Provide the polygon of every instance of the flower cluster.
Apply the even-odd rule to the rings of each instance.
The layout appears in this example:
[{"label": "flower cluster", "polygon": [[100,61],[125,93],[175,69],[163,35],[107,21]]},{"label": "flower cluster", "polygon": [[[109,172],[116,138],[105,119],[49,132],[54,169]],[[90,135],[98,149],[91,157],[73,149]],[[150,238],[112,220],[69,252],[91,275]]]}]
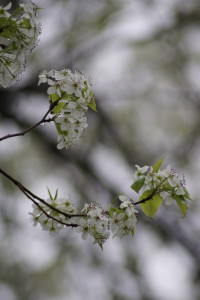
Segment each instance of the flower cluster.
[{"label": "flower cluster", "polygon": [[38,7],[30,1],[20,5],[18,9],[17,9],[11,13],[7,12],[11,7],[11,2],[5,7],[0,6],[0,71],[1,75],[0,80],[0,86],[7,87],[15,80],[18,78],[21,73],[25,70],[27,58],[30,53],[35,46],[38,37],[40,33],[40,26],[36,22]]},{"label": "flower cluster", "polygon": [[85,113],[89,107],[96,111],[96,107],[91,87],[90,79],[89,81],[81,72],[77,71],[73,72],[66,68],[60,71],[51,70],[50,72],[44,71],[39,75],[39,84],[46,83],[50,86],[47,90],[51,103],[54,103],[56,100],[56,105],[52,112],[55,118],[54,119],[55,123],[58,133],[58,142],[57,149],[68,148],[77,143],[87,125],[87,118]]},{"label": "flower cluster", "polygon": [[144,183],[145,185],[143,186],[144,190],[151,189],[151,190],[156,189],[157,192],[162,193],[163,198],[166,198],[169,193],[172,197],[174,194],[179,195],[183,195],[183,197],[186,193],[185,186],[185,181],[184,177],[180,180],[177,172],[168,165],[166,169],[160,170],[157,172],[154,171],[153,167],[149,167],[147,166],[140,168],[137,164],[136,166],[137,170],[134,174],[134,181],[136,181],[139,179],[144,178]]},{"label": "flower cluster", "polygon": [[[124,195],[120,195],[115,199],[108,210],[104,210],[99,204],[95,203],[85,204],[80,213],[77,213],[78,210],[73,206],[69,200],[57,198],[57,190],[54,198],[49,191],[50,198],[46,201],[42,201],[42,204],[34,202],[33,207],[33,213],[32,213],[34,224],[40,223],[44,230],[48,230],[52,233],[67,227],[76,227],[76,231],[82,234],[82,238],[86,239],[88,235],[94,238],[94,243],[96,243],[102,248],[104,243],[110,236],[112,231],[112,236],[121,238],[130,234],[133,236],[137,221],[137,214],[136,205],[140,204],[142,211],[148,216],[153,218],[163,200],[171,199],[175,201],[183,215],[187,214],[189,194],[185,186],[185,178],[180,179],[177,173],[169,166],[161,170],[160,168],[163,162],[162,158],[153,166],[148,166],[140,167],[136,164],[136,170],[133,175],[134,180],[131,188],[137,193],[142,192],[139,197],[139,201],[135,202]],[[119,205],[112,206],[118,198]]]},{"label": "flower cluster", "polygon": [[33,206],[33,212],[29,214],[32,216],[34,226],[35,226],[39,223],[42,226],[43,230],[48,231],[51,233],[59,232],[60,230],[65,228],[68,224],[72,224],[73,220],[71,217],[72,214],[76,214],[76,209],[68,199],[62,198],[57,198],[57,195],[53,198],[50,194],[50,198],[49,198],[44,202],[46,203],[33,203],[32,208]]},{"label": "flower cluster", "polygon": [[[162,164],[163,160],[159,160],[154,166],[148,166],[140,167],[136,164],[136,170],[133,176],[133,183],[131,188],[138,193],[142,190],[142,194],[139,198],[138,203],[141,203],[141,207],[146,214],[150,216],[154,216],[159,206],[164,199],[166,203],[175,200],[184,216],[186,214],[188,206],[188,200],[190,200],[189,194],[186,188],[186,184],[184,176],[180,179],[176,171],[169,166],[161,170],[160,168]],[[148,204],[147,201],[151,201]]]},{"label": "flower cluster", "polygon": [[40,223],[43,229],[51,232],[57,232],[69,226],[76,227],[76,231],[82,234],[82,238],[85,239],[89,236],[94,237],[94,243],[97,243],[102,248],[104,243],[110,236],[112,231],[112,236],[121,238],[130,234],[133,236],[137,221],[137,214],[136,205],[140,204],[141,208],[146,215],[153,218],[162,202],[170,199],[175,200],[184,216],[186,214],[188,206],[189,194],[185,186],[185,178],[180,179],[177,173],[169,166],[161,170],[160,168],[162,164],[163,160],[159,160],[154,166],[148,166],[140,167],[136,164],[136,170],[133,175],[134,180],[131,188],[138,193],[143,192],[136,203],[123,194],[118,197],[119,203],[118,207],[111,205],[109,210],[104,210],[99,204],[95,203],[85,204],[80,213],[77,213],[77,210],[68,199],[57,198],[57,192],[53,198],[49,190],[49,198],[41,203],[34,203],[32,217],[33,215],[34,224]]},{"label": "flower cluster", "polygon": [[108,239],[110,235],[109,228],[109,220],[108,213],[104,210],[103,210],[99,204],[93,203],[89,203],[91,204],[85,204],[84,208],[81,210],[87,214],[84,218],[80,218],[78,224],[77,231],[82,233],[82,239],[86,239],[87,235],[91,235],[94,239],[96,244],[97,243],[102,247],[103,243]]},{"label": "flower cluster", "polygon": [[108,211],[104,210],[99,204],[93,203],[85,204],[80,213],[77,213],[77,210],[68,199],[61,198],[57,198],[57,192],[54,198],[52,197],[49,191],[50,198],[42,203],[33,203],[33,212],[31,214],[35,227],[39,223],[45,231],[52,233],[58,232],[67,227],[76,227],[76,231],[82,234],[82,238],[85,239],[89,236],[94,237],[94,243],[96,243],[102,248],[104,243],[110,236],[110,231],[112,231],[114,237],[122,237],[129,234],[133,235],[137,220],[136,216],[137,212],[133,202],[125,196],[119,195],[120,205],[119,207],[113,207]]},{"label": "flower cluster", "polygon": [[121,203],[119,208],[111,208],[110,211],[110,226],[111,230],[113,233],[113,237],[118,237],[122,238],[124,236],[131,234],[133,235],[137,220],[136,214],[138,213],[136,209],[135,208],[134,202],[132,201],[127,197],[123,195],[119,195],[119,199]]}]

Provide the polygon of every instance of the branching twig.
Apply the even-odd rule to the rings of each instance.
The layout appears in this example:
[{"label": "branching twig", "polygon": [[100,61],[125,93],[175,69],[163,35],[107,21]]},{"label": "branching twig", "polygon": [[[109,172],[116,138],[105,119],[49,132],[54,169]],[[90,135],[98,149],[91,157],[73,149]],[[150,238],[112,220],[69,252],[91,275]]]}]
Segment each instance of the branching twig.
[{"label": "branching twig", "polygon": [[[16,185],[22,192],[22,193],[34,203],[44,212],[45,211],[41,209],[41,207],[35,199],[44,204],[56,212],[63,215],[67,218],[78,217],[83,217],[86,215],[82,214],[72,214],[66,213],[60,210],[48,203],[43,199],[34,194],[24,186],[22,184],[7,173],[4,170],[0,169],[0,173],[3,175]],[[53,218],[52,216],[45,212],[46,215],[48,214],[48,218],[49,217]],[[59,223],[60,221],[54,218]],[[74,224],[69,224],[72,225]],[[66,223],[65,225],[67,225]]]},{"label": "branching twig", "polygon": [[62,221],[52,216],[47,212],[44,210],[42,206],[40,206],[40,204],[36,201],[33,199],[27,194],[26,196],[42,211],[47,217],[48,218],[49,218],[63,225],[70,227],[78,227],[78,225],[76,224],[69,224]]},{"label": "branching twig", "polygon": [[50,106],[48,110],[45,114],[40,121],[39,121],[34,125],[27,129],[21,132],[12,134],[8,134],[0,138],[0,141],[10,138],[18,136],[23,136],[27,133],[43,123],[45,123],[50,122],[54,120],[54,117],[47,119],[46,118],[47,116],[57,104],[59,100],[58,100],[54,102],[50,105]]},{"label": "branching twig", "polygon": [[163,184],[163,182],[167,180],[167,178],[164,178],[156,187],[149,196],[146,197],[136,202],[134,202],[134,205],[138,205],[139,204],[144,203],[154,197],[155,195],[160,193],[159,187]]},{"label": "branching twig", "polygon": [[133,203],[135,204],[133,205],[137,205],[143,203],[144,203],[152,198],[156,193],[154,192],[152,192],[152,194],[141,200]]}]

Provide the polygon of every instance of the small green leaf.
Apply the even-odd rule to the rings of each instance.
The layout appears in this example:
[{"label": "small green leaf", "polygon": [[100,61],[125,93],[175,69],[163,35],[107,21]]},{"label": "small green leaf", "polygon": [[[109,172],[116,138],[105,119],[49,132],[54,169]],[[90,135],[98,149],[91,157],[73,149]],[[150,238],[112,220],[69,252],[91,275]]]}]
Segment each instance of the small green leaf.
[{"label": "small green leaf", "polygon": [[53,113],[56,114],[60,113],[60,111],[64,108],[66,104],[64,102],[60,102],[60,100],[57,105],[53,108]]},{"label": "small green leaf", "polygon": [[2,27],[6,24],[7,18],[5,17],[1,17],[0,20],[0,27]]},{"label": "small green leaf", "polygon": [[47,188],[49,196],[52,201],[54,200],[52,195],[48,187]]},{"label": "small green leaf", "polygon": [[112,201],[109,207],[109,210],[113,208],[112,207],[114,204],[118,199],[120,194],[118,194]]},{"label": "small green leaf", "polygon": [[88,103],[87,102],[88,107],[90,107],[93,111],[97,112],[96,103],[92,94],[91,97]]},{"label": "small green leaf", "polygon": [[59,94],[51,94],[50,96],[49,94],[49,98],[52,102],[52,103],[56,101],[60,98],[58,95]]},{"label": "small green leaf", "polygon": [[145,177],[143,177],[139,179],[134,182],[131,186],[131,187],[135,192],[139,193],[140,190],[143,186],[145,181]]},{"label": "small green leaf", "polygon": [[26,26],[27,29],[31,29],[31,24],[29,19],[24,19],[24,21],[23,21],[25,26]]},{"label": "small green leaf", "polygon": [[155,172],[158,172],[163,162],[164,158],[163,158],[159,160],[154,164],[153,169]]},{"label": "small green leaf", "polygon": [[4,29],[2,33],[1,32],[1,36],[5,37],[6,38],[10,38],[12,34],[11,33],[8,29]]},{"label": "small green leaf", "polygon": [[184,198],[186,198],[188,200],[192,200],[190,197],[190,195],[186,188],[184,188],[184,192],[185,192]]},{"label": "small green leaf", "polygon": [[145,190],[141,196],[139,197],[139,201],[140,201],[147,198],[148,197],[153,194],[153,191],[151,190]]},{"label": "small green leaf", "polygon": [[178,206],[180,210],[183,215],[183,217],[185,217],[188,209],[188,206],[183,196],[181,195],[177,195],[174,197]]},{"label": "small green leaf", "polygon": [[185,218],[188,209],[188,205],[185,203],[179,200],[176,200],[177,203],[181,212]]},{"label": "small green leaf", "polygon": [[54,200],[56,200],[58,195],[58,190],[57,188],[54,198]]},{"label": "small green leaf", "polygon": [[[140,204],[142,211],[148,216],[152,218],[154,217],[156,213],[162,202],[163,198],[158,194],[156,194],[150,199],[145,202]],[[141,200],[146,198],[146,197],[150,196],[152,192],[150,191],[145,191],[149,193],[144,194],[138,199]],[[142,196],[142,199],[141,198]]]}]

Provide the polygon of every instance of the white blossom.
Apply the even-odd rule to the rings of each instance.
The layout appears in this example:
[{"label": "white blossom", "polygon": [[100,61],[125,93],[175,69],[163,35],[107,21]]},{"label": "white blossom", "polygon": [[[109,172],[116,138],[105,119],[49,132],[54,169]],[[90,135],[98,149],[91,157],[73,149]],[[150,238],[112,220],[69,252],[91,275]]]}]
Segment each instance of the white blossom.
[{"label": "white blossom", "polygon": [[123,195],[120,195],[119,198],[122,203],[120,204],[120,208],[124,209],[125,207],[125,212],[129,217],[138,212],[137,211],[135,208],[133,201],[132,201],[127,197]]},{"label": "white blossom", "polygon": [[49,86],[47,90],[50,99],[54,99],[51,97],[55,97],[58,101],[58,105],[59,109],[55,111],[55,123],[58,133],[58,141],[57,148],[60,149],[66,148],[67,149],[78,142],[84,131],[88,126],[87,121],[86,112],[92,96],[91,85],[89,81],[81,72],[75,71],[74,73],[66,68],[60,71],[52,70],[48,72],[44,70],[39,76],[39,80],[38,84],[47,83]]},{"label": "white blossom", "polygon": [[149,167],[150,166],[139,167],[141,166],[136,165],[135,166],[137,170],[138,171],[135,171],[133,175],[134,181],[138,180],[139,179],[144,176],[144,174],[148,171]]},{"label": "white blossom", "polygon": [[[185,187],[185,179],[180,179],[176,171],[172,169],[169,164],[165,169],[154,170],[154,167],[147,166],[143,167],[136,166],[137,170],[134,174],[133,182],[134,182],[143,177],[144,179],[144,183],[140,188],[143,193],[147,191],[151,191],[153,196],[153,194],[159,194],[165,202],[168,205],[172,203],[172,200],[177,200],[177,196],[179,200],[184,202],[184,205],[187,205],[187,201],[189,200],[189,195]],[[123,199],[121,206],[123,208],[128,207],[128,199]],[[137,186],[137,185],[136,190],[138,193]],[[181,197],[178,196],[183,196]]]},{"label": "white blossom", "polygon": [[20,5],[20,7],[14,15],[14,18],[8,11],[11,6],[10,2],[6,7],[2,8],[0,5],[0,16],[4,16],[6,18],[5,22],[6,26],[5,28],[7,35],[9,34],[6,39],[3,37],[4,33],[4,27],[2,24],[0,32],[0,37],[3,41],[2,45],[5,45],[0,47],[0,71],[1,75],[0,84],[3,87],[7,87],[14,81],[18,78],[21,73],[25,70],[26,66],[26,62],[29,55],[32,50],[35,46],[40,32],[39,26],[36,21],[37,14],[36,12],[38,7],[31,2],[29,2]]},{"label": "white blossom", "polygon": [[85,212],[86,214],[85,218],[84,218],[79,221],[79,226],[77,229],[77,231],[82,233],[82,238],[84,239],[89,235],[93,237],[94,239],[94,243],[98,243],[101,248],[105,242],[109,237],[110,236],[109,225],[109,220],[108,216],[104,211],[99,204],[95,203],[88,203],[90,204],[85,204],[81,212]]},{"label": "white blossom", "polygon": [[91,235],[91,229],[90,220],[85,219],[81,218],[79,221],[78,225],[79,225],[76,230],[77,232],[82,233],[82,238],[85,240],[90,233]]},{"label": "white blossom", "polygon": [[43,230],[48,231],[51,233],[58,232],[62,229],[64,229],[66,224],[72,221],[70,217],[69,218],[64,214],[69,214],[73,215],[77,213],[77,211],[74,205],[66,198],[55,198],[55,199],[50,197],[46,199],[45,203],[38,203],[38,206],[34,203],[32,206],[34,211],[29,214],[32,216],[32,219],[35,227],[38,223],[39,224],[41,225]]},{"label": "white blossom", "polygon": [[113,235],[117,234],[117,233],[120,229],[122,227],[124,216],[125,218],[125,213],[117,213],[115,211],[110,219],[110,225],[111,231],[115,234]]}]

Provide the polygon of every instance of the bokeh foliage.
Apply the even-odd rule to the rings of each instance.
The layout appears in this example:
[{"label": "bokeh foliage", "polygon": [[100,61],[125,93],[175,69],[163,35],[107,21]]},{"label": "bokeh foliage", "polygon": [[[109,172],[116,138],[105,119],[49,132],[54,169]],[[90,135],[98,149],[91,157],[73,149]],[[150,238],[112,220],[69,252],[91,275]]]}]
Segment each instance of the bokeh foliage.
[{"label": "bokeh foliage", "polygon": [[[113,240],[106,245],[103,253],[89,241],[84,242],[73,230],[52,238],[38,228],[32,228],[28,215],[31,204],[5,179],[1,177],[0,216],[0,234],[1,238],[0,251],[0,298],[5,300],[88,299],[139,300],[200,299],[200,224],[199,220],[200,206],[198,202],[200,165],[199,160],[200,90],[199,86],[200,64],[200,2],[196,0],[189,1],[179,0],[174,1],[142,0],[138,1],[102,0],[51,0],[36,2],[42,7],[41,16],[43,31],[40,44],[31,55],[28,69],[21,83],[8,89],[0,89],[1,135],[25,129],[37,121],[48,108],[48,101],[45,88],[37,85],[39,71],[46,69],[68,67],[82,70],[92,76],[98,113],[90,112],[88,116],[89,126],[78,146],[66,151],[57,151],[56,146],[56,133],[54,127],[50,125],[42,126],[25,136],[8,140],[1,143],[1,166],[39,195],[47,197],[46,185],[53,189],[59,188],[60,196],[70,196],[74,202],[97,201],[106,207],[118,193],[125,192],[133,199],[137,196],[129,189],[133,165],[151,165],[161,157],[165,156],[166,161],[186,175],[188,187],[194,200],[187,217],[183,219],[174,207],[163,207],[153,222],[140,213],[135,236],[117,241]],[[19,1],[13,1],[13,8],[18,5]],[[2,5],[6,5],[9,1],[2,1]]]}]

